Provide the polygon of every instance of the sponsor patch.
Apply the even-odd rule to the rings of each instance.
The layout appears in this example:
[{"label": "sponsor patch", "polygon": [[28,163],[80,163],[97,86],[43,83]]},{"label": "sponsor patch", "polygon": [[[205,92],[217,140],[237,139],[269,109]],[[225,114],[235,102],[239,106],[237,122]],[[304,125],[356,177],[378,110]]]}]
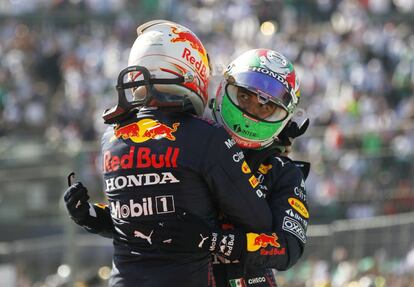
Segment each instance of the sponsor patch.
[{"label": "sponsor patch", "polygon": [[249,181],[252,187],[255,188],[258,186],[259,182],[257,178],[253,175],[249,178]]},{"label": "sponsor patch", "polygon": [[257,251],[261,248],[265,248],[268,246],[276,247],[276,248],[280,247],[280,245],[277,240],[278,240],[278,237],[275,232],[270,235],[268,235],[264,233],[259,234],[255,233],[248,233],[246,234],[247,238],[247,250],[251,252]]},{"label": "sponsor patch", "polygon": [[234,154],[233,155],[233,161],[235,162],[239,162],[245,158],[243,157],[245,157],[243,152],[241,151],[239,152],[238,152]]},{"label": "sponsor patch", "polygon": [[305,218],[308,219],[309,217],[309,213],[307,209],[303,203],[297,199],[292,197],[288,199],[289,204],[301,215]]},{"label": "sponsor patch", "polygon": [[264,175],[268,173],[268,172],[272,167],[272,165],[271,164],[267,165],[261,164],[258,170],[260,173],[264,174]]},{"label": "sponsor patch", "polygon": [[268,75],[274,78],[283,84],[289,92],[290,94],[292,90],[292,88],[291,87],[285,78],[280,74],[272,71],[265,68],[259,67],[253,67],[248,69],[250,70],[264,74]]},{"label": "sponsor patch", "polygon": [[170,172],[164,172],[160,173],[154,173],[140,174],[121,176],[105,179],[106,189],[107,193],[112,191],[129,187],[146,186],[151,185],[166,184],[179,183],[180,181]]},{"label": "sponsor patch", "polygon": [[166,196],[148,197],[142,198],[138,203],[131,198],[128,203],[122,203],[119,201],[111,202],[111,213],[112,217],[119,219],[146,216],[150,216],[156,214],[160,214],[171,213],[175,212],[174,196],[170,195],[171,196]]},{"label": "sponsor patch", "polygon": [[181,149],[174,147],[167,147],[164,153],[155,153],[151,148],[147,147],[140,147],[130,146],[128,153],[122,154],[113,154],[108,150],[103,152],[103,171],[106,173],[124,169],[124,170],[136,168],[147,168],[151,167],[157,169],[166,167],[169,168],[177,168],[177,160]]},{"label": "sponsor patch", "polygon": [[235,239],[235,235],[233,234],[229,234],[224,236],[223,236],[219,243],[219,246],[220,252],[227,256],[230,256],[233,250]]},{"label": "sponsor patch", "polygon": [[246,281],[248,281],[248,284],[254,285],[255,284],[264,283],[266,282],[266,278],[264,277],[256,277],[254,278],[250,278]]},{"label": "sponsor patch", "polygon": [[296,186],[294,189],[294,194],[303,201],[305,202],[307,201],[306,194],[304,190],[304,188]]},{"label": "sponsor patch", "polygon": [[134,123],[129,124],[124,126],[117,125],[114,130],[114,134],[115,138],[112,138],[111,141],[116,138],[126,140],[128,139],[136,143],[141,143],[152,139],[157,140],[164,138],[171,141],[175,141],[176,139],[173,133],[176,132],[180,123],[173,123],[172,128],[167,125],[160,122],[156,120],[146,118]]},{"label": "sponsor patch", "polygon": [[246,161],[243,161],[242,165],[242,169],[243,173],[247,174],[251,173],[250,167],[248,165]]},{"label": "sponsor patch", "polygon": [[282,248],[273,248],[261,249],[260,251],[260,255],[265,256],[270,256],[285,255],[286,253],[286,248],[284,247]]},{"label": "sponsor patch", "polygon": [[266,198],[266,194],[262,192],[262,190],[261,189],[257,189],[256,191],[256,195],[260,198],[262,197]]},{"label": "sponsor patch", "polygon": [[305,228],[306,229],[308,224],[307,220],[304,219],[299,215],[295,212],[292,211],[292,209],[289,209],[285,211],[288,215],[294,219],[298,220]]},{"label": "sponsor patch", "polygon": [[227,139],[225,142],[224,142],[227,148],[229,149],[233,147],[235,144],[236,146],[236,141],[232,138]]},{"label": "sponsor patch", "polygon": [[294,235],[300,240],[304,243],[306,243],[306,237],[304,229],[302,227],[299,222],[289,217],[285,216],[283,220],[283,222],[282,229],[289,232]]}]

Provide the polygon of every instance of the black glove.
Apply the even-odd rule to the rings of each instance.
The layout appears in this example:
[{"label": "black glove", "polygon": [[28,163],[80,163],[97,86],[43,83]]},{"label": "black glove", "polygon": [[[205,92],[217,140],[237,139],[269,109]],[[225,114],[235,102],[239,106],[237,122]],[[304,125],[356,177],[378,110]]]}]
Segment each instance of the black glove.
[{"label": "black glove", "polygon": [[292,144],[293,139],[302,135],[305,133],[309,125],[309,119],[306,119],[300,126],[294,121],[289,121],[288,123],[281,132],[278,136],[279,141],[281,145],[288,146]]},{"label": "black glove", "polygon": [[179,212],[176,219],[159,223],[157,228],[155,229],[153,237],[154,241],[162,251],[176,253],[212,252],[231,260],[240,259],[246,250],[246,238],[245,234],[235,230],[211,230],[204,221],[196,216],[186,212]]},{"label": "black glove", "polygon": [[80,182],[76,182],[67,189],[64,194],[64,198],[65,204],[69,214],[74,221],[79,225],[83,225],[89,216],[90,205],[88,201],[89,199],[88,192],[86,188]]}]

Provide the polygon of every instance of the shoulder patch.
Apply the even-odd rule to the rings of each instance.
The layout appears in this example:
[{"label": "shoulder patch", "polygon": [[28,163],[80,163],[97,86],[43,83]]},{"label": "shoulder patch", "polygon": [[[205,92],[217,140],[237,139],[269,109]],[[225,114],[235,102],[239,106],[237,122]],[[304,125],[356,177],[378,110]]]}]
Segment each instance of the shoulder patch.
[{"label": "shoulder patch", "polygon": [[264,175],[268,173],[271,168],[273,167],[272,164],[270,164],[266,165],[262,163],[262,165],[261,163],[258,170],[261,174],[265,174]]},{"label": "shoulder patch", "polygon": [[294,235],[300,240],[304,243],[307,241],[306,234],[299,222],[289,217],[285,216],[283,220],[283,222],[282,229],[293,234]]}]

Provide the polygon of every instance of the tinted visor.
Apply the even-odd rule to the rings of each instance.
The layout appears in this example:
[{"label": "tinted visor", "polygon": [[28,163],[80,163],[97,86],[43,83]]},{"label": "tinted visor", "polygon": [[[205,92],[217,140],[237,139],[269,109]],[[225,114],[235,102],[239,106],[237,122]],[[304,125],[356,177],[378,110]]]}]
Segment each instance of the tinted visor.
[{"label": "tinted visor", "polygon": [[[293,101],[292,97],[287,87],[283,85],[281,81],[285,81],[281,76],[275,73],[271,75],[267,75],[259,72],[249,71],[243,72],[238,72],[230,76],[236,81],[232,84],[243,87],[264,97],[278,105],[283,107],[287,110],[289,110],[290,105]],[[280,80],[276,78],[280,76]]]},{"label": "tinted visor", "polygon": [[229,84],[226,84],[226,93],[232,103],[245,113],[250,116],[261,121],[271,122],[275,123],[284,120],[288,115],[287,110],[282,106],[273,102],[268,99],[269,97],[262,94],[256,93],[244,88]]}]

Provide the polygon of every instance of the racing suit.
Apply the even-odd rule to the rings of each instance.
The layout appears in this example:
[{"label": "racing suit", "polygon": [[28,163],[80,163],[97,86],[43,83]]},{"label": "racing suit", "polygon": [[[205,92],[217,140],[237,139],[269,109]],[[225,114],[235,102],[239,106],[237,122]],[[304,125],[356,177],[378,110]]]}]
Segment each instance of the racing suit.
[{"label": "racing suit", "polygon": [[[308,174],[310,165],[305,162],[295,162],[268,149],[259,151],[255,150],[244,150],[247,162],[260,182],[260,188],[263,192],[272,211],[273,223],[272,231],[268,232],[252,233],[247,233],[247,251],[243,263],[232,262],[214,254],[213,269],[217,287],[232,286],[272,287],[276,286],[275,271],[286,270],[296,263],[303,253],[304,246],[307,240],[306,233],[309,217],[305,187],[304,181]],[[222,224],[225,229],[233,228],[232,224]]]},{"label": "racing suit", "polygon": [[113,268],[109,286],[181,286],[214,286],[211,271],[211,260],[209,252],[201,253],[169,254],[160,252],[152,243],[152,235],[157,224],[167,220],[175,220],[175,212],[184,209],[203,218],[213,227],[216,223],[218,210],[223,210],[231,220],[247,230],[271,230],[271,212],[266,201],[259,196],[262,192],[259,188],[257,179],[253,174],[242,171],[245,164],[244,155],[224,129],[187,113],[165,113],[155,108],[145,108],[135,113],[116,126],[109,126],[103,135],[102,142],[104,186],[110,207],[95,205],[95,221],[84,225],[88,231],[101,234],[105,233],[113,238],[114,249]]}]

